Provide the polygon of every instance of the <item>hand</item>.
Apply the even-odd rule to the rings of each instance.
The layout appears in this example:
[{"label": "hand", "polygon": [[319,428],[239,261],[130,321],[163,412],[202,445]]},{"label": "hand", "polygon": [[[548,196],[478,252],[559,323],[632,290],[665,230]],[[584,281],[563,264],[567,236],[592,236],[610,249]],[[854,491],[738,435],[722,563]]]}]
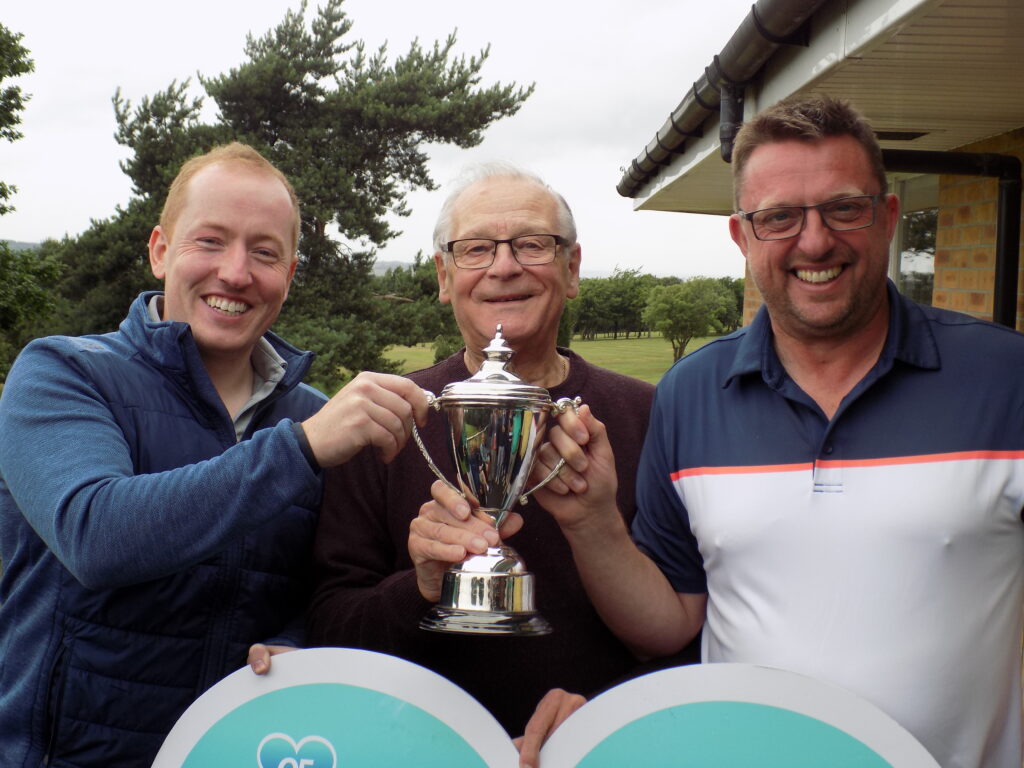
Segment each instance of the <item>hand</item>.
[{"label": "hand", "polygon": [[296,650],[298,649],[289,646],[267,645],[257,643],[251,646],[248,653],[247,663],[256,675],[264,675],[269,673],[271,665],[271,656]]},{"label": "hand", "polygon": [[484,553],[488,547],[499,545],[502,536],[511,536],[522,527],[522,517],[517,513],[510,513],[499,531],[495,530],[490,518],[474,515],[469,504],[459,493],[438,479],[430,488],[434,500],[421,505],[418,517],[411,521],[408,543],[410,556],[416,571],[417,582],[421,595],[430,602],[437,602],[440,597],[443,574],[451,564],[461,562],[471,553],[478,554]]},{"label": "hand", "polygon": [[538,705],[526,726],[524,735],[512,741],[520,753],[519,764],[520,768],[538,768],[540,749],[557,727],[586,702],[585,698],[577,694],[572,694],[557,688],[549,691]]},{"label": "hand", "polygon": [[559,416],[557,423],[548,431],[548,441],[538,452],[530,482],[538,482],[548,475],[562,457],[566,463],[555,478],[534,493],[538,503],[551,513],[564,530],[593,521],[603,514],[619,514],[616,506],[617,478],[614,457],[604,424],[595,418],[587,405],[582,405],[577,413],[569,410]]},{"label": "hand", "polygon": [[331,467],[345,462],[366,446],[375,445],[383,462],[389,462],[396,456],[410,436],[413,422],[421,426],[425,424],[428,408],[426,397],[422,390],[409,379],[388,374],[364,372],[358,375],[325,404],[318,413],[305,420],[302,425],[314,455],[321,467]]}]

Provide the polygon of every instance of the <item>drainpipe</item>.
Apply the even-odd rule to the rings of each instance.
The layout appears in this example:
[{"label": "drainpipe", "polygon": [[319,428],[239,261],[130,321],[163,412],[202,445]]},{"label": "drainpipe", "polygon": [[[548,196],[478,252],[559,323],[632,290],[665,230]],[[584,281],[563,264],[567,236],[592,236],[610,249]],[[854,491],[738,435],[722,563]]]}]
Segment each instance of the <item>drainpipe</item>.
[{"label": "drainpipe", "polygon": [[662,127],[639,155],[625,169],[617,188],[620,195],[631,198],[653,177],[678,154],[684,152],[686,140],[702,135],[704,121],[719,111],[724,91],[737,89],[755,77],[778,48],[784,45],[807,45],[806,23],[818,8],[829,0],[757,0],[730,39],[684,96]]},{"label": "drainpipe", "polygon": [[999,183],[997,207],[996,260],[993,302],[993,321],[1016,329],[1018,275],[1020,239],[1020,216],[1022,196],[1022,162],[1015,156],[993,154],[883,149],[883,158],[886,170],[897,172],[982,176],[997,178]]}]

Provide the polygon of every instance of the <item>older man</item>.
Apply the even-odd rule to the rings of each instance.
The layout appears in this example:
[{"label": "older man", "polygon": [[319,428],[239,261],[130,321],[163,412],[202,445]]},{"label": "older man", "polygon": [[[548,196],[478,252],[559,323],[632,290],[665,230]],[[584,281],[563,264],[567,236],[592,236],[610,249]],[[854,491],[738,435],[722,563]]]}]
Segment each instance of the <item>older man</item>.
[{"label": "older man", "polygon": [[[751,326],[700,350],[677,364],[660,382],[638,479],[638,509],[630,535],[611,501],[615,487],[611,450],[602,425],[590,414],[564,415],[550,437],[574,468],[539,497],[560,521],[593,602],[616,635],[642,656],[675,653],[703,627],[703,656],[706,661],[755,663],[789,669],[846,687],[880,707],[921,741],[943,768],[1004,768],[1021,765],[1021,610],[1024,588],[1024,336],[1004,327],[908,301],[887,280],[888,246],[897,222],[898,201],[888,193],[878,142],[863,117],[842,101],[816,96],[782,102],[745,123],[734,146],[736,208],[729,227],[766,302]],[[447,509],[429,504],[424,512],[437,523],[463,521],[460,500],[437,489]],[[476,532],[440,525],[446,542],[473,542]],[[556,458],[544,452],[541,469]]]},{"label": "older man", "polygon": [[312,359],[268,331],[280,311],[296,268],[299,204],[287,179],[252,148],[234,143],[187,162],[176,179],[149,244],[151,268],[166,290],[141,294],[116,333],[78,338],[51,337],[31,342],[13,365],[0,401],[0,662],[0,761],[5,767],[122,768],[150,765],[164,737],[187,706],[204,690],[245,663],[251,644],[254,664],[265,668],[270,650],[301,642],[311,541],[321,492],[321,466],[333,466],[372,444],[390,459],[409,435],[413,418],[426,416],[426,398],[409,381],[395,376],[363,374],[330,400],[300,382]]},{"label": "older man", "polygon": [[[316,589],[308,627],[312,644],[355,646],[402,656],[436,670],[478,698],[514,736],[520,734],[539,697],[551,686],[593,692],[630,672],[635,660],[604,626],[583,592],[566,540],[551,517],[531,501],[524,511],[526,526],[512,543],[536,576],[539,609],[553,626],[553,634],[541,637],[487,637],[428,633],[417,628],[420,620],[437,599],[442,570],[465,557],[466,550],[455,546],[437,556],[409,550],[409,528],[434,479],[421,454],[410,444],[388,467],[378,463],[370,452],[328,474],[315,551]],[[519,377],[548,389],[552,398],[581,396],[605,421],[616,452],[616,468],[623,481],[617,490],[618,509],[626,522],[632,517],[635,473],[653,391],[651,385],[592,366],[570,350],[556,347],[558,324],[566,300],[577,294],[581,254],[572,215],[564,200],[536,177],[508,166],[487,166],[467,175],[448,197],[435,230],[435,257],[441,301],[452,305],[466,348],[434,367],[410,375],[415,383],[434,392],[477,371],[498,322],[515,354],[512,362]],[[443,418],[430,419],[421,434],[433,457],[449,477],[454,477],[445,443]]]}]

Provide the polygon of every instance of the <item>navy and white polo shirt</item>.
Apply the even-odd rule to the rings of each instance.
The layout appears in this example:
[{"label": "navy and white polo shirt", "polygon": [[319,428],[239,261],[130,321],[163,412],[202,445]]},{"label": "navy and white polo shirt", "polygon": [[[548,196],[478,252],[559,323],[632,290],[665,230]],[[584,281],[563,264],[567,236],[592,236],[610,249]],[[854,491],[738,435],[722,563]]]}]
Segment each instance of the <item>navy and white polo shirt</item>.
[{"label": "navy and white polo shirt", "polygon": [[705,661],[757,663],[789,669],[844,686],[879,706],[915,735],[945,768],[1021,766],[1021,642],[1024,577],[1024,334],[955,313],[919,306],[900,296],[890,283],[890,332],[878,363],[842,402],[832,420],[787,376],[773,348],[769,321],[763,308],[751,326],[702,348],[673,366],[659,385],[638,477],[638,511],[632,534],[678,591],[710,594],[702,647]]}]

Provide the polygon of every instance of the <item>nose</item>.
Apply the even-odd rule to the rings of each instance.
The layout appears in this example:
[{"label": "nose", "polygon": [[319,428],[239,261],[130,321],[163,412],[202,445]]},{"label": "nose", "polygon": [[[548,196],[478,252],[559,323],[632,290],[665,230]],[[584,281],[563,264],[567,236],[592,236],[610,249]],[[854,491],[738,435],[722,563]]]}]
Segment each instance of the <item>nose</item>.
[{"label": "nose", "polygon": [[218,263],[218,276],[221,281],[233,287],[244,287],[252,282],[252,277],[250,257],[245,244],[240,242],[232,242],[224,251]]},{"label": "nose", "polygon": [[488,274],[500,277],[512,277],[521,273],[523,268],[514,255],[510,244],[506,243],[502,243],[497,246],[493,263],[491,265],[488,270]]},{"label": "nose", "polygon": [[805,211],[805,219],[802,231],[798,237],[800,250],[810,256],[823,255],[831,251],[835,244],[834,232],[826,226],[821,212],[813,208]]}]

